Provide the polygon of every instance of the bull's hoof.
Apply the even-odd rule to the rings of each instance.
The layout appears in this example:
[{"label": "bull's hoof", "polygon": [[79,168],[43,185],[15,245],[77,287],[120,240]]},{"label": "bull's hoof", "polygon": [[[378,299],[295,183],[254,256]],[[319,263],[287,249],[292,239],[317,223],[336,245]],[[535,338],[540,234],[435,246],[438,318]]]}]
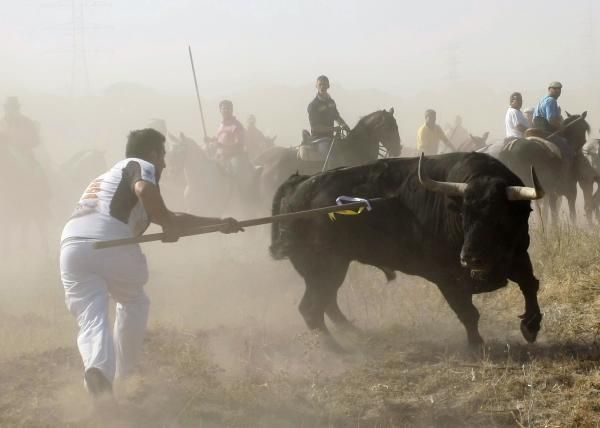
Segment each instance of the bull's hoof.
[{"label": "bull's hoof", "polygon": [[521,316],[520,329],[523,336],[528,343],[532,343],[536,341],[537,336],[540,329],[542,317],[543,317],[541,313],[535,313],[529,317],[525,314]]},{"label": "bull's hoof", "polygon": [[472,332],[474,333],[469,333],[467,334],[468,344],[470,349],[479,349],[484,345],[484,341],[483,339],[478,332]]},{"label": "bull's hoof", "polygon": [[468,346],[468,352],[475,358],[480,358],[484,356],[485,354],[485,344],[482,339],[482,341],[472,341],[474,342],[469,341]]},{"label": "bull's hoof", "polygon": [[533,343],[535,342],[537,337],[538,331],[532,330],[531,330],[527,327],[527,323],[523,320],[520,324],[520,329],[523,336],[526,340],[529,343]]}]

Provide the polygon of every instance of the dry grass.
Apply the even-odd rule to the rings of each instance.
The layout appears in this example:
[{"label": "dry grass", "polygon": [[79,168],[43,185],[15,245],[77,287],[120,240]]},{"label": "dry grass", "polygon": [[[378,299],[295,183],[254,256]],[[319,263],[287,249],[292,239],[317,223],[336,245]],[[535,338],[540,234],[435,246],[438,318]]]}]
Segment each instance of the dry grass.
[{"label": "dry grass", "polygon": [[600,253],[600,231],[565,229],[544,233],[533,231],[532,254],[537,275],[543,280],[539,299],[545,316],[538,344],[527,345],[520,336],[517,316],[522,310],[522,298],[516,285],[475,299],[482,315],[481,330],[488,342],[482,353],[472,353],[466,348],[464,331],[435,288],[416,278],[402,276],[390,285],[376,269],[354,265],[340,298],[344,310],[366,333],[360,337],[344,337],[334,332],[352,352],[343,356],[330,354],[319,347],[318,338],[306,332],[296,308],[303,287],[286,263],[271,263],[262,255],[244,250],[245,243],[230,240],[209,242],[207,247],[221,249],[216,257],[213,250],[197,251],[200,241],[181,244],[169,260],[159,259],[157,247],[149,248],[153,279],[147,290],[153,300],[151,332],[147,340],[140,375],[117,387],[119,409],[97,417],[81,388],[80,361],[74,346],[74,324],[62,306],[62,296],[50,269],[44,273],[54,288],[41,287],[35,273],[16,290],[2,287],[0,338],[9,345],[0,351],[0,426],[24,426],[315,427],[453,427],[510,426],[533,427],[600,426],[600,270],[596,262]]}]

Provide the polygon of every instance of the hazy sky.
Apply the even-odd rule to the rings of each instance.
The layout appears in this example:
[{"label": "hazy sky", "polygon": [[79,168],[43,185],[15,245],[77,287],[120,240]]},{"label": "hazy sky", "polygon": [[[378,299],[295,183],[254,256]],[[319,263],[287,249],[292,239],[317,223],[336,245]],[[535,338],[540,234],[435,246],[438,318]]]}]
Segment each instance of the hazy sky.
[{"label": "hazy sky", "polygon": [[[72,5],[84,5],[85,41],[92,94],[117,81],[134,81],[168,93],[188,94],[191,87],[186,45],[192,44],[202,95],[214,96],[261,84],[305,85],[322,73],[328,74],[334,83],[350,89],[373,88],[396,94],[413,93],[447,84],[452,68],[449,63],[455,60],[458,80],[477,81],[509,91],[525,87],[540,87],[542,92],[549,80],[562,80],[566,87],[581,87],[586,85],[597,57],[598,37],[589,21],[599,15],[600,5],[592,7],[593,0],[531,0],[477,1],[471,0],[433,1],[376,0],[282,1],[132,0],[85,1],[77,0],[0,0],[0,88],[26,88],[54,93],[68,91],[72,83],[73,36],[72,27]],[[75,86],[80,87],[83,80],[82,66],[78,62]]]}]

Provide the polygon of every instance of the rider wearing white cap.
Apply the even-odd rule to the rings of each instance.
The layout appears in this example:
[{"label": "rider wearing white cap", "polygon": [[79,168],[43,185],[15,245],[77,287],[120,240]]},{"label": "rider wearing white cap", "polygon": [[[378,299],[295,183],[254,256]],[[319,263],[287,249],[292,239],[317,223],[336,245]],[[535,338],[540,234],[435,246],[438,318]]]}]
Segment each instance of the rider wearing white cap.
[{"label": "rider wearing white cap", "polygon": [[539,129],[545,130],[549,132],[553,132],[559,129],[562,122],[561,109],[557,101],[561,94],[562,90],[562,83],[555,81],[548,84],[548,94],[541,99],[534,111],[533,126]]}]

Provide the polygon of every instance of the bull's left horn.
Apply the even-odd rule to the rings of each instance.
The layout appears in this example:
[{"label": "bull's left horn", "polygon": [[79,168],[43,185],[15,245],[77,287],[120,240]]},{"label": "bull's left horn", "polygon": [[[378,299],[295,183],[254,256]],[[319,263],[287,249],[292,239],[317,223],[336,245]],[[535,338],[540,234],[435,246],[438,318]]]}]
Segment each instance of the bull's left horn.
[{"label": "bull's left horn", "polygon": [[418,166],[418,178],[421,185],[430,191],[437,192],[445,194],[449,196],[463,196],[465,191],[468,185],[464,183],[446,182],[440,182],[430,179],[425,173],[422,166],[424,159],[424,155],[425,154],[421,153]]},{"label": "bull's left horn", "polygon": [[514,201],[521,200],[535,200],[539,199],[543,197],[545,193],[540,183],[536,174],[533,165],[531,168],[531,174],[532,180],[534,187],[512,186],[507,187],[506,191],[508,200]]}]

